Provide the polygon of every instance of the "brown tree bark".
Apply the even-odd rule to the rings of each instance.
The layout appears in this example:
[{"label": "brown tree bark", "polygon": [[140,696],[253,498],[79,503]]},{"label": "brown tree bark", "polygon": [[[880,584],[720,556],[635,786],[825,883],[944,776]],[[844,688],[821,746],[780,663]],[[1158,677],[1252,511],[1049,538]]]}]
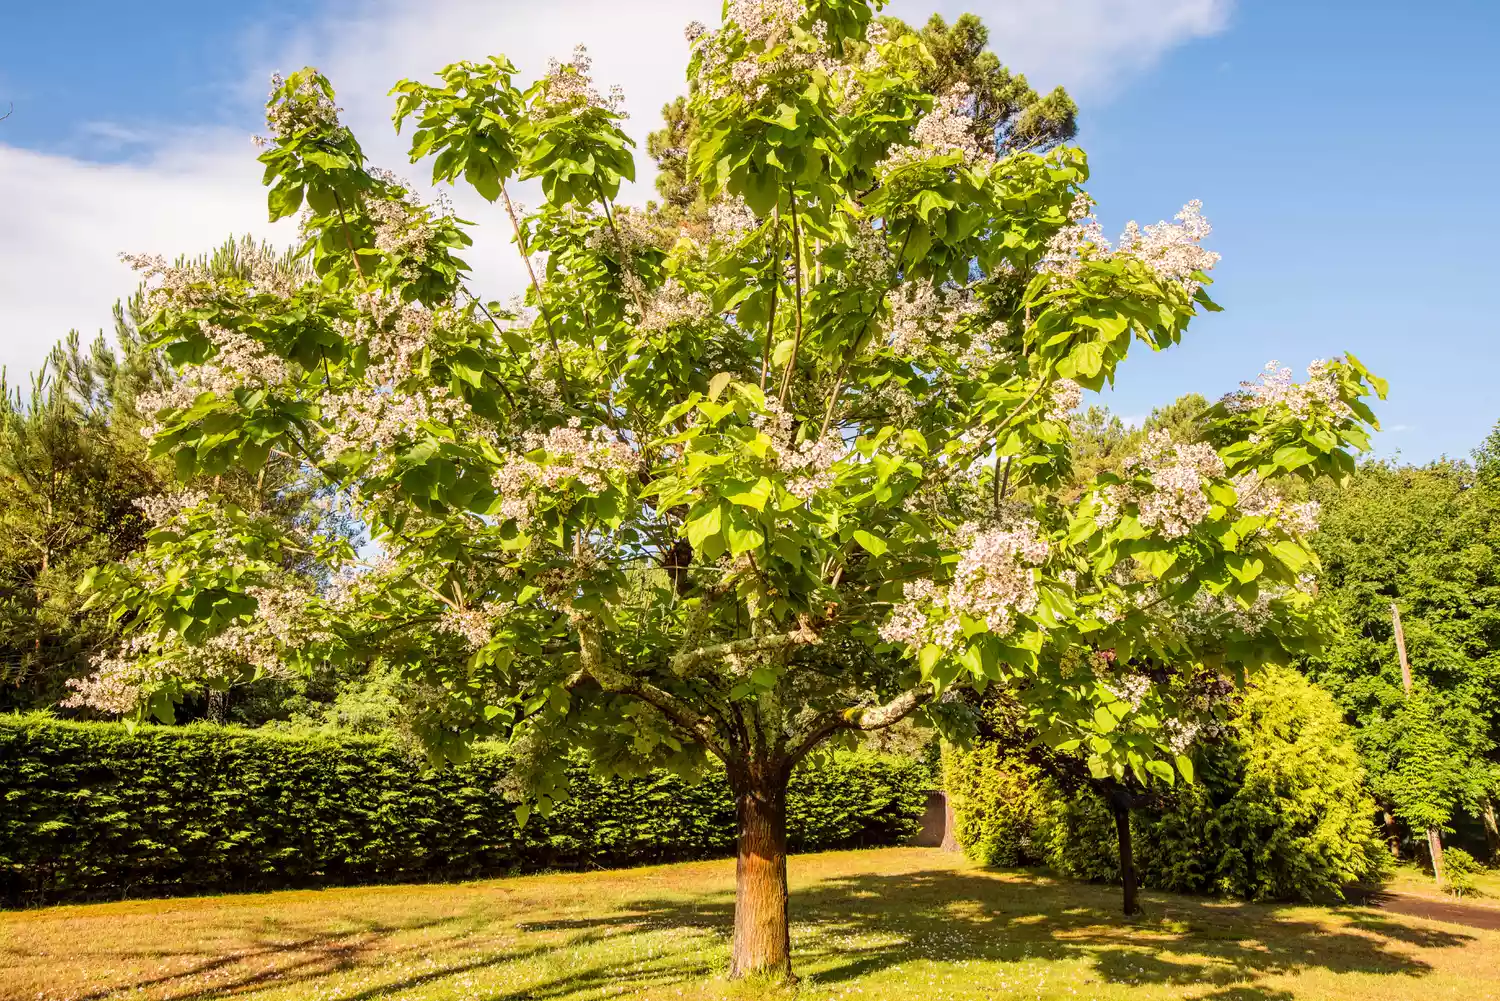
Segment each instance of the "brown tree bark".
[{"label": "brown tree bark", "polygon": [[738,826],[735,920],[730,975],[734,979],[753,976],[785,981],[793,979],[791,970],[788,913],[786,807],[787,769],[758,763],[743,767],[733,778],[737,804]]},{"label": "brown tree bark", "polygon": [[1125,915],[1132,916],[1141,913],[1138,897],[1137,875],[1134,866],[1130,822],[1130,812],[1128,807],[1115,800],[1111,805],[1117,831],[1120,864],[1123,892],[1123,911]]},{"label": "brown tree bark", "polygon": [[1500,864],[1500,826],[1497,822],[1494,800],[1487,796],[1483,802],[1482,816],[1490,858],[1491,864]]},{"label": "brown tree bark", "polygon": [[1382,807],[1382,813],[1387,842],[1393,857],[1399,860],[1401,856],[1401,839],[1396,819],[1391,809]]}]

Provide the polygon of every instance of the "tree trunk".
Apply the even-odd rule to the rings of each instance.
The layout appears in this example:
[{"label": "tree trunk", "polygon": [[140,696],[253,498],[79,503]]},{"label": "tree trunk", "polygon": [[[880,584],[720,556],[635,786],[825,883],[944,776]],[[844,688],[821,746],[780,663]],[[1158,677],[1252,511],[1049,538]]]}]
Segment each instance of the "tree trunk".
[{"label": "tree trunk", "polygon": [[1429,848],[1435,879],[1439,885],[1444,884],[1443,853],[1440,832],[1438,826],[1430,826],[1427,831]]},{"label": "tree trunk", "polygon": [[1500,825],[1497,821],[1495,806],[1492,798],[1486,796],[1483,801],[1483,807],[1481,814],[1484,826],[1491,864],[1500,864]]},{"label": "tree trunk", "polygon": [[207,692],[206,708],[208,721],[215,724],[222,725],[227,722],[228,691],[220,691],[210,688]]},{"label": "tree trunk", "polygon": [[962,850],[957,838],[957,829],[956,814],[951,797],[945,791],[943,795],[944,803],[944,835],[940,847],[943,852],[957,852]]},{"label": "tree trunk", "polygon": [[734,783],[737,802],[738,830],[735,919],[730,976],[735,979],[752,976],[791,981],[786,854],[786,777],[782,768],[756,765],[748,766]]},{"label": "tree trunk", "polygon": [[1128,807],[1118,802],[1112,802],[1111,806],[1117,831],[1120,866],[1123,890],[1123,911],[1125,915],[1132,916],[1141,913],[1138,897],[1137,878],[1133,860],[1133,855],[1130,824],[1130,812]]},{"label": "tree trunk", "polygon": [[1382,808],[1382,815],[1388,844],[1393,857],[1399,860],[1401,856],[1401,839],[1395,816],[1390,809]]}]

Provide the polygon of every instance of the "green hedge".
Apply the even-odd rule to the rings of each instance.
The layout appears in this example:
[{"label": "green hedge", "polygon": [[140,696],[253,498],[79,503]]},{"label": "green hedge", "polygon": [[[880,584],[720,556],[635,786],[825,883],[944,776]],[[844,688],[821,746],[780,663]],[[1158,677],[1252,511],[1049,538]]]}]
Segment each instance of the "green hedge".
[{"label": "green hedge", "polygon": [[[734,849],[734,809],[721,772],[695,784],[662,772],[638,779],[595,779],[582,764],[572,771],[573,800],[519,828],[500,791],[509,768],[501,751],[481,747],[469,763],[429,772],[399,746],[381,739],[290,736],[217,727],[141,727],[133,735],[120,725],[71,723],[36,717],[11,717],[0,721],[0,896],[9,905],[81,899],[472,877],[542,868],[616,866],[721,855]],[[898,759],[860,755],[796,773],[788,799],[791,848],[806,851],[897,843],[916,831],[930,781],[922,765]]]}]

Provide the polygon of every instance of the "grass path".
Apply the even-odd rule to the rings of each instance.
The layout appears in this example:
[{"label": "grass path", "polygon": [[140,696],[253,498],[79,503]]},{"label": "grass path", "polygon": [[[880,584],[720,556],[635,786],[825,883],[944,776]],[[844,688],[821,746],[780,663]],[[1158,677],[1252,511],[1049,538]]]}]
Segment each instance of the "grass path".
[{"label": "grass path", "polygon": [[[545,875],[462,884],[377,887],[89,905],[0,913],[0,1000],[173,999],[488,1001],[761,997],[762,990],[724,982],[734,863],[725,860],[610,872]],[[1243,1001],[1500,999],[1500,933],[1359,908],[1267,907],[1147,893],[1147,919],[1129,923],[1117,918],[1118,890],[1014,872],[987,871],[937,850],[902,848],[793,857],[791,862],[793,933],[800,999],[1207,999]]]}]

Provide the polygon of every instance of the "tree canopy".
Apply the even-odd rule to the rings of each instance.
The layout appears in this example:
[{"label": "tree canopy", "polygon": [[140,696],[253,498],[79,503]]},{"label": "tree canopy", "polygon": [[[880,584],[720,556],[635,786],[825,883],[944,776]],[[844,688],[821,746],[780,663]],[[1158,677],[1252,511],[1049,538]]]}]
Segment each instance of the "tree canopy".
[{"label": "tree canopy", "polygon": [[[1353,357],[1314,363],[1304,384],[1276,371],[1211,407],[1194,442],[1154,432],[1125,466],[1064,497],[1072,455],[1068,417],[1082,389],[1104,386],[1134,343],[1158,351],[1179,343],[1196,314],[1217,309],[1205,290],[1215,260],[1199,205],[1108,242],[1091,216],[1085,154],[1068,146],[1003,154],[975,140],[972,90],[924,91],[934,60],[920,34],[886,31],[864,0],[733,0],[722,28],[691,27],[689,171],[710,207],[708,232],[667,241],[616,200],[635,169],[615,94],[599,94],[582,51],[523,88],[505,58],[447,66],[433,83],[399,82],[395,120],[438,181],[463,181],[503,209],[531,278],[523,303],[507,308],[471,293],[462,254],[470,226],[367,163],[357,139],[339,122],[331,83],[311,69],[275,81],[262,160],[272,218],[303,212],[305,276],[263,268],[231,277],[139,258],[154,283],[147,333],[186,377],[158,402],[153,450],[185,477],[212,476],[289,455],[370,528],[380,551],[361,556],[345,537],[288,525],[219,495],[189,495],[159,509],[147,552],[100,576],[99,593],[131,618],[131,640],[90,684],[157,712],[221,675],[229,655],[269,672],[376,654],[445,694],[425,737],[438,754],[460,757],[473,738],[497,733],[528,749],[530,801],[543,812],[567,792],[558,746],[584,747],[606,771],[720,761],[738,800],[741,839],[733,972],[787,974],[785,787],[793,766],[815,750],[921,712],[943,726],[949,688],[1013,684],[1048,740],[1083,750],[1094,772],[1175,782],[1170,677],[1282,662],[1311,644],[1307,511],[1275,493],[1278,480],[1348,474],[1374,420],[1365,398],[1384,387]],[[515,179],[537,179],[546,201],[522,217],[505,187]],[[1081,648],[1109,665],[1098,673],[1073,671]]]}]

